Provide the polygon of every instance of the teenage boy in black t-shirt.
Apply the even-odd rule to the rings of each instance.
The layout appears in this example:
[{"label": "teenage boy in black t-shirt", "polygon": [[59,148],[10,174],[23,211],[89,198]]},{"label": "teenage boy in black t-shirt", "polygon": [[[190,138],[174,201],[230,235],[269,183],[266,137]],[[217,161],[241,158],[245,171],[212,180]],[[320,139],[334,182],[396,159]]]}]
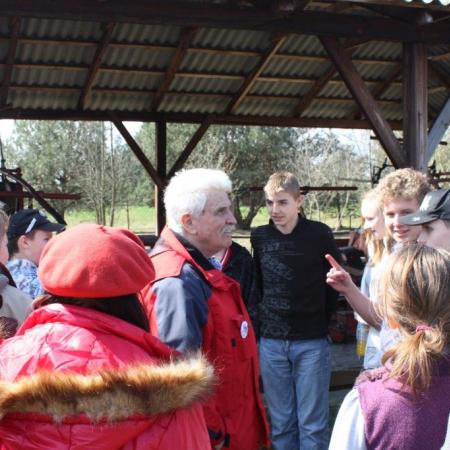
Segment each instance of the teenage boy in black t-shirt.
[{"label": "teenage boy in black t-shirt", "polygon": [[336,305],[337,293],[326,284],[326,274],[329,268],[324,255],[330,253],[339,259],[339,254],[330,229],[325,224],[308,220],[300,216],[298,212],[304,200],[297,178],[289,172],[275,172],[269,179],[265,187],[266,205],[271,219],[269,224],[252,230],[251,238],[262,298],[259,309],[260,341],[260,363],[265,395],[271,419],[273,444],[275,449],[326,449],[328,444],[328,396],[330,376],[330,361],[329,344],[326,337],[329,319]]}]

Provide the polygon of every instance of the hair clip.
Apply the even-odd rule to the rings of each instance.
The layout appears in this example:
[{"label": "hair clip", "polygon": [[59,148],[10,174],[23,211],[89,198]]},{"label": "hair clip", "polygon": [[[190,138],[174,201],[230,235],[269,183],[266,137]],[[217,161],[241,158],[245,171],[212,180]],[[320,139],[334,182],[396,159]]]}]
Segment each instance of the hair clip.
[{"label": "hair clip", "polygon": [[428,325],[424,324],[420,324],[416,326],[415,332],[418,333],[418,332],[432,330],[432,327]]}]

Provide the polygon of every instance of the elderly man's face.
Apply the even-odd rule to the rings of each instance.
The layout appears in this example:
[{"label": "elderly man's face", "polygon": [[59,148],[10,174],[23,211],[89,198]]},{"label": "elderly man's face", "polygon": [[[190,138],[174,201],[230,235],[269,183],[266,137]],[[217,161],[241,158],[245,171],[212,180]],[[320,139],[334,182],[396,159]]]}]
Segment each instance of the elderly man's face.
[{"label": "elderly man's face", "polygon": [[195,244],[205,257],[209,257],[215,254],[221,250],[230,246],[232,242],[232,233],[235,228],[236,220],[232,212],[230,200],[226,192],[218,190],[212,190],[210,194],[205,206],[204,212],[199,217],[192,217],[192,224],[195,235]]}]

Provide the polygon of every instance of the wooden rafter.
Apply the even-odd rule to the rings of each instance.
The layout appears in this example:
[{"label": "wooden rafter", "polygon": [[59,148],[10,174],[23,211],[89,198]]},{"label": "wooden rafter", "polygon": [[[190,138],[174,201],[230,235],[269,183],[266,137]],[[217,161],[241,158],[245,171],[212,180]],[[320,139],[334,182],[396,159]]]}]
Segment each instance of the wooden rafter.
[{"label": "wooden rafter", "polygon": [[311,89],[303,96],[293,110],[292,116],[297,117],[301,117],[306,110],[311,104],[316,97],[323,89],[330,80],[335,76],[337,72],[334,66],[330,66],[325,73],[321,75],[319,79],[315,82]]},{"label": "wooden rafter", "polygon": [[450,125],[450,94],[443,107],[434,121],[432,126],[428,134],[428,144],[425,159],[428,162],[432,157],[439,143]]},{"label": "wooden rafter", "polygon": [[[240,115],[235,115],[214,115],[214,124],[221,125],[239,125],[314,128],[372,129],[369,121],[365,120],[331,119],[258,116]],[[42,120],[74,120],[111,121],[111,114],[106,111],[59,110],[12,108],[0,110],[0,119]],[[116,111],[115,116],[121,121],[154,122],[158,120],[165,120],[169,123],[203,123],[209,115],[200,113],[154,113],[142,111]],[[402,130],[402,123],[396,119],[388,122],[392,129]]]},{"label": "wooden rafter", "polygon": [[78,106],[79,109],[84,109],[85,102],[89,94],[94,81],[99,69],[103,57],[107,49],[109,42],[110,42],[115,25],[115,23],[111,22],[103,25],[103,34],[101,39],[99,43],[93,60],[87,75],[85,83],[80,95]]},{"label": "wooden rafter", "polygon": [[428,66],[433,75],[442,83],[448,88],[450,89],[450,74],[445,71],[445,70],[441,68],[439,64],[433,61],[428,61]]},{"label": "wooden rafter", "polygon": [[[337,73],[336,67],[332,64],[319,78],[314,84],[310,90],[300,100],[293,110],[291,114],[295,117],[301,117],[303,114],[309,107],[314,100],[320,93],[323,89],[332,79]],[[352,42],[347,43],[345,47],[347,49],[353,49],[358,46],[362,44],[361,42]]]},{"label": "wooden rafter", "polygon": [[[398,64],[391,72],[384,81],[383,81],[377,86],[375,88],[372,92],[373,98],[378,101],[384,93],[388,90],[390,86],[392,86],[396,79],[398,78],[402,71],[402,65]],[[352,112],[348,116],[349,118],[354,119],[361,117],[361,113],[360,108],[356,106]]]},{"label": "wooden rafter", "polygon": [[286,35],[277,35],[279,36],[274,36],[271,43],[261,56],[260,60],[253,70],[249,74],[238,91],[228,105],[226,109],[226,114],[232,114],[236,111],[257,80],[260,74],[264,71],[273,55],[275,55],[279,48],[282,46],[286,39]]},{"label": "wooden rafter", "polygon": [[[38,45],[73,46],[77,47],[81,46],[94,47],[98,47],[98,42],[90,40],[61,39],[53,38],[32,38],[24,36],[18,36],[18,43]],[[209,55],[218,55],[243,57],[243,58],[260,56],[259,52],[250,50],[246,50],[211,47],[191,47],[187,49],[187,53],[197,53]],[[177,47],[170,45],[141,43],[139,42],[121,42],[111,41],[108,46],[110,48],[135,49],[143,49],[152,51],[171,52],[175,51]],[[296,61],[307,61],[316,62],[328,61],[327,57],[323,55],[316,55],[308,54],[302,55],[291,53],[285,53],[279,52],[271,57],[274,59],[280,59]],[[394,65],[399,62],[390,58],[354,58],[354,62],[361,64],[377,65],[381,64],[386,65]],[[134,68],[126,66],[120,66],[124,71],[131,70],[137,70],[140,68]],[[8,42],[10,38],[4,35],[0,37],[0,42]],[[366,39],[358,39],[359,45],[369,41]],[[71,64],[58,64],[58,67],[66,67],[70,68]],[[109,66],[101,66],[99,70],[107,70]],[[39,63],[44,67],[46,67],[46,63]],[[73,65],[73,67],[84,66],[82,65]],[[440,60],[440,55],[435,58]],[[27,63],[33,65],[37,63]],[[21,64],[26,65],[23,61]],[[442,55],[442,59],[446,55]]]},{"label": "wooden rafter", "polygon": [[360,75],[353,64],[345,48],[334,39],[323,37],[321,40],[322,44],[334,63],[340,75],[345,82],[347,87],[358,104],[369,122],[370,122],[375,133],[395,167],[405,167],[406,160],[399,143],[387,121],[384,117],[381,110],[368,89]]},{"label": "wooden rafter", "polygon": [[[21,63],[15,62],[14,67],[21,69],[63,70],[72,71],[85,71],[89,69],[91,65],[77,64],[43,63]],[[209,79],[219,79],[241,81],[247,76],[244,74],[233,74],[214,72],[195,72],[183,71],[176,74],[177,77],[198,79],[202,78]],[[164,71],[156,69],[149,69],[133,67],[111,66],[104,66],[99,68],[99,72],[114,73],[122,73],[153,76],[160,76],[164,74]],[[314,84],[318,79],[310,77],[259,75],[258,81],[274,83],[280,83],[278,82],[297,84]],[[377,86],[381,84],[378,80],[370,80],[364,79],[365,83],[369,85]],[[329,84],[340,85],[344,83],[340,78],[329,80]],[[439,90],[447,88],[447,79],[443,86],[438,86],[431,89]],[[0,62],[0,67],[6,67],[6,62]],[[393,85],[402,83],[393,81]],[[352,59],[353,63],[358,60]],[[16,85],[18,89],[21,85]],[[395,65],[399,66],[397,61]]]},{"label": "wooden rafter", "polygon": [[213,120],[213,116],[207,116],[203,122],[198,128],[186,146],[177,159],[168,173],[167,178],[169,179],[178,171],[182,169],[189,156],[191,155],[196,146],[209,128]]},{"label": "wooden rafter", "polygon": [[[79,88],[73,87],[46,85],[11,85],[9,90],[36,92],[71,93],[78,92]],[[233,96],[231,93],[206,92],[200,91],[172,91],[166,93],[165,96],[182,97],[206,98],[215,99],[222,99],[226,100]],[[141,89],[119,88],[92,88],[90,92],[100,94],[111,94],[137,96],[148,95],[154,95],[155,91]],[[292,103],[297,101],[297,96],[279,95],[272,95],[252,94],[246,96],[247,99],[260,100],[283,101]],[[353,98],[335,97],[316,97],[315,100],[325,103],[338,104],[354,104]],[[378,101],[382,104],[401,104],[401,99],[387,99]]]},{"label": "wooden rafter", "polygon": [[428,57],[428,60],[437,61],[450,59],[450,52],[446,52],[441,54],[433,55]]},{"label": "wooden rafter", "polygon": [[[400,6],[406,9],[422,9],[425,7],[424,3],[420,1],[416,2],[406,2],[403,0],[345,0],[347,4],[364,5],[368,5],[372,4],[375,5],[396,6]],[[425,5],[427,9],[446,12],[449,8],[437,2],[433,2],[433,3]],[[332,4],[336,2],[336,0],[331,0]],[[338,0],[339,2],[342,0]]]},{"label": "wooden rafter", "polygon": [[9,22],[10,28],[10,33],[9,46],[5,64],[5,66],[2,83],[0,89],[0,106],[2,107],[6,106],[8,97],[9,88],[11,83],[12,75],[14,64],[19,31],[20,27],[20,19],[16,17],[12,17]]},{"label": "wooden rafter", "polygon": [[141,148],[128,131],[121,120],[116,115],[111,113],[107,113],[110,121],[114,124],[117,129],[127,143],[146,171],[150,176],[157,186],[162,190],[165,186],[165,181],[159,174],[147,157]]},{"label": "wooden rafter", "polygon": [[389,40],[407,42],[420,42],[445,44],[450,42],[450,32],[445,23],[438,23],[430,27],[423,27],[419,25],[402,23],[393,20],[377,17],[328,13],[329,12],[307,10],[295,16],[282,14],[278,15],[266,8],[245,8],[230,7],[229,5],[199,2],[155,1],[128,0],[125,9],[121,0],[109,0],[107,9],[102,3],[89,0],[79,0],[71,4],[70,9],[62,2],[51,0],[5,0],[0,3],[0,15],[66,20],[103,21],[189,27],[200,27],[264,31],[270,33],[298,33],[322,36],[347,37],[363,36],[373,39]]},{"label": "wooden rafter", "polygon": [[163,81],[159,87],[153,98],[151,106],[151,111],[157,111],[157,110],[164,95],[169,88],[177,72],[198,29],[192,28],[184,28],[181,32],[179,42],[174,55],[164,77]]}]

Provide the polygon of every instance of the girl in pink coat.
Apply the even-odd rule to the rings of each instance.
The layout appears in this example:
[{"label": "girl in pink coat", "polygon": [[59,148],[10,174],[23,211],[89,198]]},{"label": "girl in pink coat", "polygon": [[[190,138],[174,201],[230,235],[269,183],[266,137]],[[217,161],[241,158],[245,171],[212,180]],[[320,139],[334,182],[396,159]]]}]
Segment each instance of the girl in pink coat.
[{"label": "girl in pink coat", "polygon": [[139,239],[130,231],[85,223],[60,234],[47,243],[40,263],[39,275],[47,294],[38,299],[34,311],[20,327],[16,336],[3,342],[0,349],[0,450],[42,450],[84,449],[109,450],[169,449],[208,450],[210,446],[200,403],[210,392],[214,379],[213,371],[201,356],[178,359],[174,352],[148,333],[148,323],[136,293],[149,282],[153,274],[153,267]]}]

